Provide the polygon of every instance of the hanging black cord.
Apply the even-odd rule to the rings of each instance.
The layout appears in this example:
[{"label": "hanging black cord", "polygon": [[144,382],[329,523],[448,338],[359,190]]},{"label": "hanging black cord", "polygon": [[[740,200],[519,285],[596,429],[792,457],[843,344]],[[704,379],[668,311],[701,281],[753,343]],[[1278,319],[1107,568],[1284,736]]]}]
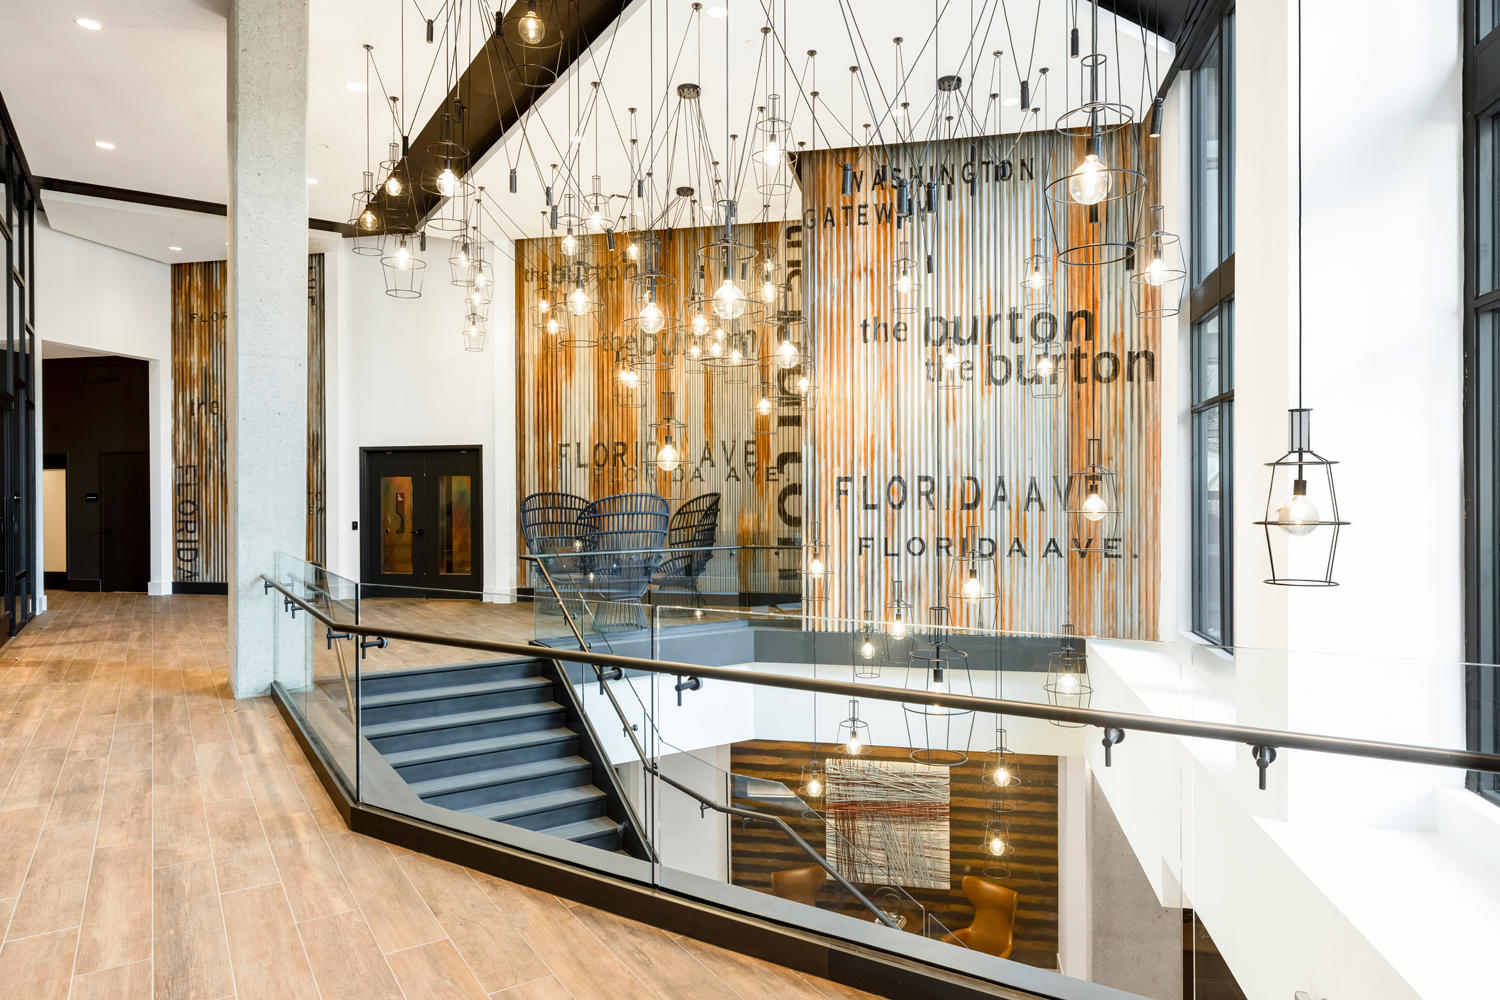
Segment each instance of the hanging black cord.
[{"label": "hanging black cord", "polygon": [[1297,71],[1297,259],[1298,266],[1297,305],[1298,332],[1297,337],[1297,391],[1298,409],[1303,409],[1303,290],[1304,280],[1303,247],[1303,86],[1302,80],[1303,64],[1303,37],[1302,0],[1297,1],[1298,48]]}]

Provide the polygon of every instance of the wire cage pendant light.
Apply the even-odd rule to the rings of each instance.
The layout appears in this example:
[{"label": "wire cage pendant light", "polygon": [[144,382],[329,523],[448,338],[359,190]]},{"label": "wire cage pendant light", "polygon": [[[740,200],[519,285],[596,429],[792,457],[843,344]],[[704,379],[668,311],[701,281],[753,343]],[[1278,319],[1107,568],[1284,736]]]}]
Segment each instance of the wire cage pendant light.
[{"label": "wire cage pendant light", "polygon": [[1303,47],[1302,3],[1297,1],[1298,50],[1297,59],[1297,268],[1297,406],[1289,411],[1289,450],[1268,465],[1271,471],[1265,514],[1257,524],[1264,530],[1271,573],[1264,582],[1278,586],[1315,587],[1338,586],[1333,576],[1340,530],[1350,523],[1341,519],[1334,481],[1333,466],[1338,464],[1311,449],[1310,409],[1303,407],[1304,270],[1303,265],[1303,91],[1302,87]]},{"label": "wire cage pendant light", "polygon": [[[912,761],[935,766],[952,767],[968,762],[975,713],[968,709],[956,709],[923,700],[902,703]],[[925,695],[950,694],[970,695],[974,693],[967,652],[952,645],[946,632],[940,627],[933,629],[924,641],[917,643],[909,653],[906,688]],[[933,608],[934,616],[940,620],[947,611],[944,607]]]},{"label": "wire cage pendant light", "polygon": [[868,609],[852,636],[852,651],[853,675],[859,680],[876,680],[881,676],[882,668],[889,655],[886,636],[872,619]]},{"label": "wire cage pendant light", "polygon": [[[1088,708],[1091,704],[1093,689],[1088,670],[1086,651],[1079,647],[1073,635],[1073,625],[1065,624],[1061,627],[1062,637],[1060,647],[1049,655],[1049,668],[1042,687],[1050,705],[1067,708]],[[1049,719],[1049,723],[1060,728],[1080,728],[1085,724]]]},{"label": "wire cage pendant light", "polygon": [[381,262],[386,294],[394,298],[415,299],[421,296],[427,263],[423,258],[426,240],[425,234],[401,232],[392,234],[387,242],[386,252],[381,258]]},{"label": "wire cage pendant light", "polygon": [[1179,316],[1186,286],[1187,271],[1181,238],[1165,229],[1165,206],[1158,204],[1149,208],[1149,232],[1137,244],[1130,284],[1135,315],[1144,319]]},{"label": "wire cage pendant light", "polygon": [[836,741],[843,752],[850,756],[860,756],[870,745],[870,728],[868,722],[860,718],[858,699],[850,699],[848,709],[849,715],[839,723],[836,735]]},{"label": "wire cage pendant light", "polygon": [[1069,475],[1065,493],[1065,512],[1069,518],[1073,548],[1085,550],[1103,545],[1105,540],[1120,537],[1119,519],[1121,511],[1119,486],[1115,472],[1103,462],[1101,438],[1092,437],[1087,440],[1085,464]]},{"label": "wire cage pendant light", "polygon": [[1289,411],[1290,445],[1287,452],[1267,465],[1272,470],[1264,518],[1255,523],[1264,529],[1271,573],[1264,582],[1278,586],[1337,587],[1333,574],[1340,529],[1349,523],[1340,518],[1333,473],[1335,462],[1313,451],[1310,440],[1310,409],[1298,408]]}]

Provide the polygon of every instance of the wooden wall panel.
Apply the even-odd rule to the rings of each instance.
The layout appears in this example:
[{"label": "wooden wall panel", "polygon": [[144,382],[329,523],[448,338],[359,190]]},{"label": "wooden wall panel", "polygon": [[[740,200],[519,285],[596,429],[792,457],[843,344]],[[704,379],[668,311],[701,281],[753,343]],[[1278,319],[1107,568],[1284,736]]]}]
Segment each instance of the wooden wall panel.
[{"label": "wooden wall panel", "polygon": [[[172,265],[173,492],[173,581],[196,585],[226,583],[228,574],[227,417],[228,406],[226,261],[207,261]],[[323,509],[326,460],[322,444],[326,419],[324,397],[324,311],[323,254],[309,258],[308,435],[308,558],[321,562],[326,538]]]},{"label": "wooden wall panel", "polygon": [[[1011,794],[1018,808],[1010,815],[1011,840],[1017,852],[1006,861],[1010,876],[997,879],[1019,893],[1014,960],[1044,968],[1056,968],[1058,933],[1058,758],[1044,755],[1017,755],[1022,779]],[[953,883],[948,890],[914,889],[904,890],[951,930],[967,925],[974,911],[959,887],[965,874],[986,875],[987,859],[981,848],[992,788],[981,780],[985,758],[977,755],[967,763],[950,769],[950,869]],[[732,822],[730,849],[731,879],[733,883],[769,893],[771,873],[808,864],[807,856],[770,824]],[[822,760],[835,755],[828,745],[749,740],[732,746],[733,773],[783,783],[794,789],[801,784],[801,767],[811,758]],[[787,817],[790,825],[821,853],[825,844],[824,822],[817,818]],[[906,748],[868,747],[863,755],[872,759],[909,761]],[[843,910],[838,892],[831,885],[823,890],[823,904]],[[868,894],[879,887],[860,886]]]}]

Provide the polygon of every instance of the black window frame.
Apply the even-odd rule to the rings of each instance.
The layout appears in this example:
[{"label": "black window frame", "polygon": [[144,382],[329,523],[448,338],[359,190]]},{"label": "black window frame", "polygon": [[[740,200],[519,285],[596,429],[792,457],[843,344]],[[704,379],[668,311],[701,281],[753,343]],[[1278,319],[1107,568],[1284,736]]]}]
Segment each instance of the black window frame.
[{"label": "black window frame", "polygon": [[[1190,273],[1194,283],[1189,295],[1189,329],[1191,490],[1189,540],[1191,556],[1191,632],[1219,648],[1231,648],[1234,640],[1234,589],[1233,416],[1234,270],[1235,32],[1233,5],[1226,9],[1190,68],[1190,158],[1189,181],[1191,250]],[[1206,455],[1201,452],[1199,426],[1212,414],[1219,418],[1218,618],[1211,622],[1202,598],[1207,559],[1205,533],[1200,531],[1202,514],[1210,499]],[[1200,246],[1206,207],[1207,147],[1205,111],[1206,68],[1216,62],[1218,79],[1216,113],[1218,126],[1217,174],[1214,179],[1216,218],[1214,247]],[[1215,320],[1219,363],[1217,382],[1209,392],[1200,384],[1198,359],[1201,338]]]},{"label": "black window frame", "polygon": [[[1466,740],[1470,750],[1500,754],[1500,687],[1493,664],[1500,663],[1500,467],[1500,309],[1500,131],[1500,34],[1492,22],[1481,36],[1487,0],[1464,0],[1463,121],[1464,232],[1464,521],[1465,543],[1464,592]],[[1500,774],[1469,772],[1466,787],[1500,805]]]}]

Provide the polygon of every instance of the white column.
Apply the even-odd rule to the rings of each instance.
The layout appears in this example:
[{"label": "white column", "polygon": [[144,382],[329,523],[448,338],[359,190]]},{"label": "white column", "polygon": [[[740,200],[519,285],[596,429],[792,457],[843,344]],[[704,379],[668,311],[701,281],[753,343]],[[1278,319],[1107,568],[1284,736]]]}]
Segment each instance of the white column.
[{"label": "white column", "polygon": [[[301,558],[305,551],[307,230],[306,149],[309,0],[233,0],[228,16],[229,256],[229,489],[231,552],[229,573],[230,681],[236,697],[263,694],[274,677],[277,597],[264,595],[258,575],[272,572],[279,551]],[[301,657],[300,646],[291,646],[288,653]],[[283,628],[279,634],[290,638],[295,630]]]}]

